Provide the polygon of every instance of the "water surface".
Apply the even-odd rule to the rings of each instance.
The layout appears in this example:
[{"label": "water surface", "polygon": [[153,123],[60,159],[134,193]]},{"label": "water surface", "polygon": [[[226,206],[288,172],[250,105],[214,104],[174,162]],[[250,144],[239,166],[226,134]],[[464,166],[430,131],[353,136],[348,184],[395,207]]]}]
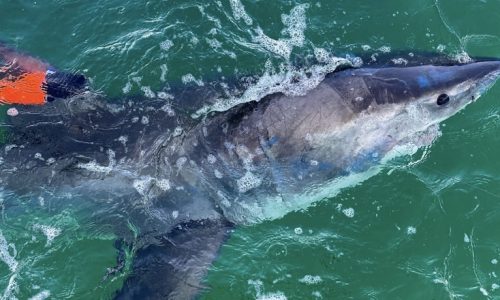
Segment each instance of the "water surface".
[{"label": "water surface", "polygon": [[[190,112],[218,101],[200,97],[180,100],[174,97],[176,89],[222,83],[218,88],[228,90],[228,97],[242,94],[244,87],[237,91],[230,88],[236,82],[255,82],[260,78],[262,86],[314,65],[321,59],[368,52],[442,52],[462,62],[469,56],[500,56],[500,1],[431,0],[393,1],[265,1],[261,0],[181,1],[59,1],[0,1],[0,39],[63,69],[84,72],[94,87],[115,102],[126,96],[163,97]],[[281,219],[236,229],[207,275],[202,299],[490,299],[500,298],[500,162],[498,156],[500,145],[500,88],[498,84],[478,101],[442,125],[443,135],[431,148],[396,163],[362,184],[345,190],[333,199],[326,199],[306,210],[292,213]],[[115,233],[90,222],[91,211],[77,213],[71,206],[56,213],[50,209],[50,199],[40,199],[39,207],[26,207],[20,198],[16,206],[2,206],[0,232],[0,296],[6,299],[50,298],[61,299],[109,299],[127,274],[105,279],[106,270],[116,264]],[[0,200],[12,196],[5,193]],[[277,74],[277,78],[264,75]]]}]

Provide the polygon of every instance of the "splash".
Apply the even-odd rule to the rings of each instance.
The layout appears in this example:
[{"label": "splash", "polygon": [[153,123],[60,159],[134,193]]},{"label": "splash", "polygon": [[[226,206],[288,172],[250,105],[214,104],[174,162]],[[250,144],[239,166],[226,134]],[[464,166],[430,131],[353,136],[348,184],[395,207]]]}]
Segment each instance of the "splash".
[{"label": "splash", "polygon": [[271,70],[266,70],[264,74],[258,78],[256,82],[250,86],[240,95],[235,95],[228,98],[218,98],[213,105],[206,105],[194,113],[191,117],[196,118],[212,112],[221,112],[226,111],[237,105],[253,101],[258,101],[268,95],[279,93],[290,96],[303,96],[322,82],[327,74],[333,72],[340,66],[352,66],[353,62],[350,60],[329,55],[320,54],[324,63],[305,68],[299,69],[289,65],[281,65],[280,72],[274,72]]},{"label": "splash", "polygon": [[316,275],[315,276],[311,275],[306,275],[298,281],[307,285],[313,285],[321,283],[323,281],[321,277]]},{"label": "splash", "polygon": [[[18,292],[18,285],[16,281],[17,274],[16,273],[19,264],[15,258],[17,254],[14,244],[9,244],[3,235],[2,231],[0,229],[0,260],[4,262],[8,267],[11,272],[14,273],[10,278],[8,284],[3,293],[3,295],[0,299],[17,299],[14,294]],[[9,253],[9,248],[11,248],[14,254]]]},{"label": "splash", "polygon": [[263,282],[260,280],[248,280],[248,284],[254,287],[254,288],[256,292],[256,300],[287,300],[287,298],[284,293],[280,291],[276,292],[267,293],[263,293]]},{"label": "splash", "polygon": [[200,79],[196,79],[193,75],[189,73],[190,74],[183,75],[181,79],[184,84],[194,83],[199,86],[204,86],[204,82]]},{"label": "splash", "polygon": [[[11,272],[15,272],[16,271],[18,266],[18,262],[15,260],[16,252],[15,248],[13,244],[9,244],[3,235],[2,231],[0,231],[0,260],[4,262],[8,267]],[[10,255],[9,248],[13,249],[14,254]]]},{"label": "splash", "polygon": [[[228,91],[229,97],[216,99],[213,104],[205,105],[193,114],[192,118],[197,118],[211,112],[219,112],[226,111],[239,104],[254,101],[258,101],[268,95],[276,93],[282,93],[286,95],[297,96],[304,95],[319,84],[327,74],[333,72],[340,66],[358,64],[349,59],[336,57],[321,48],[314,48],[314,55],[319,64],[303,68],[296,68],[289,60],[294,47],[303,47],[305,43],[305,30],[307,29],[306,14],[309,4],[301,4],[293,7],[289,14],[284,14],[280,17],[284,27],[281,32],[282,38],[274,39],[265,34],[263,30],[257,26],[252,32],[252,41],[265,51],[280,57],[285,61],[278,66],[278,72],[273,67],[270,61],[266,62],[264,73],[241,94],[233,95]],[[238,20],[247,14],[239,1],[231,2],[234,17]]]},{"label": "splash", "polygon": [[113,169],[116,164],[115,156],[116,156],[115,152],[110,149],[108,149],[107,153],[109,162],[108,166],[104,166],[100,165],[95,161],[93,161],[86,163],[81,163],[77,164],[77,167],[83,169],[87,170],[92,172],[99,173],[109,174]]},{"label": "splash", "polygon": [[46,246],[50,246],[55,238],[61,234],[61,229],[47,225],[35,224],[33,227],[33,229],[40,231],[45,235],[47,240],[46,242]]},{"label": "splash", "polygon": [[50,291],[46,290],[44,290],[39,293],[28,299],[31,300],[44,300],[50,297],[51,294]]},{"label": "splash", "polygon": [[232,9],[234,18],[239,21],[241,19],[246,23],[244,24],[249,25],[249,26],[253,24],[253,22],[251,18],[247,13],[242,3],[238,0],[230,0],[230,4]]},{"label": "splash", "polygon": [[281,16],[283,25],[285,26],[281,33],[283,35],[289,38],[281,38],[277,40],[273,39],[266,35],[260,27],[256,30],[256,36],[254,36],[254,42],[258,43],[262,47],[268,51],[283,57],[288,60],[294,47],[302,47],[304,44],[305,36],[304,32],[307,27],[305,14],[307,9],[309,8],[309,4],[301,4],[293,8],[288,15],[284,14]]},{"label": "splash", "polygon": [[10,277],[7,287],[4,291],[3,295],[0,299],[3,300],[15,300],[19,299],[14,295],[19,292],[19,287],[16,281],[16,279],[17,275],[15,274]]}]

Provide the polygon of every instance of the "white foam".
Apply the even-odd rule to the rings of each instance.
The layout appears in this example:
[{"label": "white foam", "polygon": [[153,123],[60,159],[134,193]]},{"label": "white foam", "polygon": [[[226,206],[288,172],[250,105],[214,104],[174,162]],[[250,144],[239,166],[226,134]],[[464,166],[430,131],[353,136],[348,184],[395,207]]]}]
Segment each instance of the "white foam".
[{"label": "white foam", "polygon": [[168,40],[168,39],[160,43],[160,48],[165,51],[168,51],[173,45],[174,47],[174,43],[170,40]]},{"label": "white foam", "polygon": [[[14,244],[9,244],[3,235],[2,231],[0,229],[0,260],[4,262],[8,267],[11,272],[15,272],[16,271],[18,266],[18,262],[15,260],[16,252]],[[14,254],[10,255],[9,248],[13,249]]]},{"label": "white foam", "polygon": [[179,212],[175,210],[175,211],[172,212],[172,215],[173,219],[177,219],[179,215]]},{"label": "white foam", "polygon": [[116,140],[119,141],[124,147],[125,149],[126,147],[126,145],[128,141],[128,136],[121,136]]},{"label": "white foam", "polygon": [[371,46],[367,45],[363,45],[361,46],[362,50],[367,51],[371,49]]},{"label": "white foam", "polygon": [[304,43],[305,37],[304,32],[307,27],[305,13],[307,8],[309,8],[309,4],[301,4],[296,6],[291,10],[289,15],[283,14],[282,17],[282,21],[285,26],[281,33],[290,37],[288,38],[283,38],[276,40],[271,38],[264,33],[260,27],[255,30],[254,42],[260,44],[263,48],[288,60],[294,47],[302,47]]},{"label": "white foam", "polygon": [[305,37],[304,32],[307,27],[305,14],[307,9],[309,8],[309,4],[305,3],[306,4],[300,4],[296,6],[291,10],[289,15],[283,14],[282,17],[282,21],[286,28],[281,32],[290,36],[289,43],[294,46],[301,47],[303,46]]},{"label": "white foam", "polygon": [[322,63],[326,63],[331,59],[331,55],[329,52],[322,48],[314,48],[314,53],[315,57],[318,61]]},{"label": "white foam", "polygon": [[249,171],[247,171],[244,176],[237,180],[237,183],[238,189],[240,193],[244,193],[261,185],[262,181],[262,179],[258,177]]},{"label": "white foam", "polygon": [[193,75],[189,73],[190,74],[183,75],[181,79],[184,84],[193,83],[194,83],[199,86],[204,86],[204,82],[200,79],[196,79]]},{"label": "white foam", "polygon": [[166,81],[166,77],[168,70],[168,68],[166,64],[162,64],[161,66],[160,64],[160,72],[161,70],[160,79],[163,83],[164,82]]},{"label": "white foam", "polygon": [[132,88],[132,84],[129,82],[128,81],[122,89],[122,91],[124,94],[128,94],[131,90]]},{"label": "white foam", "polygon": [[287,300],[287,298],[284,294],[283,292],[278,291],[278,292],[263,294],[265,295],[261,295],[256,298],[258,300]]},{"label": "white foam", "polygon": [[378,49],[378,50],[382,52],[383,53],[387,53],[391,52],[391,47],[387,46],[383,46]]},{"label": "white foam", "polygon": [[5,300],[15,300],[19,299],[14,295],[19,292],[19,288],[17,283],[15,279],[16,279],[17,274],[13,274],[9,279],[8,285],[4,291],[3,295],[0,299]]},{"label": "white foam", "polygon": [[7,115],[12,116],[10,117],[14,117],[18,115],[19,113],[19,112],[16,108],[12,107],[13,108],[9,108],[7,111]]},{"label": "white foam", "polygon": [[247,14],[243,5],[239,0],[230,0],[230,4],[232,9],[234,18],[237,20],[243,19],[242,20],[249,26],[253,24],[251,17]]},{"label": "white foam", "polygon": [[187,162],[187,158],[185,157],[181,157],[177,159],[176,164],[177,169],[181,169],[186,162]]},{"label": "white foam", "polygon": [[213,154],[209,154],[207,157],[207,161],[211,164],[214,164],[217,160],[217,159]]},{"label": "white foam", "polygon": [[309,285],[313,285],[321,283],[323,281],[321,277],[316,275],[317,276],[309,275],[305,275],[303,278],[299,279],[299,282]]},{"label": "white foam", "polygon": [[140,195],[144,197],[147,196],[152,187],[154,186],[165,192],[171,190],[172,187],[170,181],[167,179],[159,179],[148,176],[144,176],[139,179],[134,180],[132,184],[134,188]]},{"label": "white foam", "polygon": [[55,238],[61,234],[61,229],[47,225],[35,224],[33,227],[33,229],[41,231],[46,237],[47,241],[46,242],[46,246],[50,246],[52,242]]},{"label": "white foam", "polygon": [[149,86],[142,86],[141,89],[146,97],[149,98],[155,98],[156,96],[156,95]]},{"label": "white foam", "polygon": [[50,297],[51,294],[50,291],[46,290],[44,290],[42,291],[30,298],[28,299],[31,300],[44,300]]},{"label": "white foam", "polygon": [[4,149],[5,149],[5,154],[6,154],[13,149],[19,146],[14,144],[8,144],[10,145],[6,145]]},{"label": "white foam", "polygon": [[[171,105],[169,104],[165,104],[165,105],[161,107],[161,110],[167,113],[167,115],[171,117],[175,116],[175,111],[173,110]],[[167,95],[165,99],[172,99],[168,96]]]},{"label": "white foam", "polygon": [[226,207],[231,207],[231,203],[224,194],[224,193],[219,190],[218,189],[217,194],[221,199],[220,203]]},{"label": "white foam", "polygon": [[255,168],[252,166],[252,162],[255,155],[244,145],[240,145],[236,146],[235,151],[242,162],[243,167],[247,170],[251,170]]},{"label": "white foam", "polygon": [[352,208],[345,208],[347,209],[343,209],[342,212],[345,216],[349,218],[353,218],[355,214],[355,210]]},{"label": "white foam", "polygon": [[183,128],[181,127],[177,127],[174,129],[173,136],[175,137],[180,136],[182,134],[183,130]]},{"label": "white foam", "polygon": [[257,296],[261,295],[263,283],[261,280],[255,280],[249,279],[248,282],[248,284],[254,287],[256,291]]},{"label": "white foam", "polygon": [[109,167],[100,165],[95,161],[90,161],[92,162],[84,163],[80,163],[76,166],[78,167],[90,171],[98,173],[108,173],[112,170]]},{"label": "white foam", "polygon": [[259,43],[262,47],[268,51],[278,55],[288,60],[290,57],[293,47],[289,44],[287,40],[281,40],[283,39],[276,40],[271,38],[264,33],[261,28],[256,28],[256,34],[257,34],[254,38],[254,42]]},{"label": "white foam", "polygon": [[132,184],[135,190],[142,196],[146,196],[148,194],[147,193],[151,187],[153,182],[153,180],[151,177],[147,177],[145,178],[137,179],[133,181],[133,184]]},{"label": "white foam", "polygon": [[279,291],[277,292],[264,294],[262,293],[263,287],[263,282],[260,280],[250,280],[252,279],[248,280],[248,284],[254,287],[256,292],[256,300],[287,300],[287,298],[283,293]]},{"label": "white foam", "polygon": [[171,185],[169,180],[167,179],[157,179],[155,182],[156,186],[160,188],[163,191],[167,191],[171,189]]},{"label": "white foam", "polygon": [[469,243],[470,241],[470,240],[469,236],[465,233],[464,234],[464,241],[465,243]]},{"label": "white foam", "polygon": [[412,226],[408,226],[407,229],[407,231],[406,231],[408,235],[412,235],[416,234],[417,230],[416,228]]},{"label": "white foam", "polygon": [[215,38],[211,39],[207,38],[205,39],[207,43],[208,43],[211,48],[216,49],[220,48],[222,47],[222,43],[216,39]]},{"label": "white foam", "polygon": [[472,62],[472,60],[470,56],[464,50],[463,52],[457,53],[455,56],[456,61],[457,61],[462,64],[464,64]]},{"label": "white foam", "polygon": [[[315,65],[306,69],[297,69],[291,66],[283,66],[279,73],[274,73],[270,70],[266,70],[264,74],[258,78],[256,82],[248,87],[241,96],[230,95],[229,98],[218,98],[213,105],[206,105],[191,116],[196,118],[214,111],[226,111],[239,104],[254,101],[258,101],[268,95],[276,93],[282,93],[289,96],[302,96],[322,82],[326,74],[333,72],[341,65],[352,65],[351,61],[344,58],[330,56],[322,65]],[[324,55],[322,59],[327,59]],[[311,74],[307,77],[305,74]]]},{"label": "white foam", "polygon": [[77,168],[85,169],[92,172],[109,174],[113,169],[116,164],[115,155],[116,155],[114,151],[110,149],[107,151],[109,163],[108,166],[104,166],[100,165],[95,161],[93,161],[86,163],[81,163],[77,164]]},{"label": "white foam", "polygon": [[399,65],[406,65],[408,64],[408,60],[407,60],[403,58],[396,58],[391,60],[394,64]]}]

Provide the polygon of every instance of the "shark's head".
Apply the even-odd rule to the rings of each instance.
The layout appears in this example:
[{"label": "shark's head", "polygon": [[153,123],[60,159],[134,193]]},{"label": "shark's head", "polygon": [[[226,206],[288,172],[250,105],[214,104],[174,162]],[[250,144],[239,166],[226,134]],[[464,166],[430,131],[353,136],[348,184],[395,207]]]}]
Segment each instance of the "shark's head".
[{"label": "shark's head", "polygon": [[[492,86],[500,76],[500,61],[486,61],[459,65],[440,66],[428,65],[400,68],[362,69],[346,72],[338,78],[337,82],[330,81],[332,87],[348,95],[343,101],[353,112],[348,123],[331,131],[338,137],[338,133],[344,140],[347,134],[358,136],[354,143],[348,143],[351,147],[348,151],[355,154],[354,161],[365,161],[365,157],[373,154],[377,155],[376,162],[397,146],[405,146],[409,143],[418,147],[430,144],[439,133],[436,129],[437,125],[455,114],[469,104],[476,100]],[[345,159],[348,169],[353,162]],[[362,169],[368,167],[372,163],[364,163]]]},{"label": "shark's head", "polygon": [[410,67],[366,68],[347,70],[328,75],[324,82],[304,96],[292,97],[283,96],[277,99],[269,100],[265,110],[264,117],[269,138],[278,141],[273,147],[273,152],[279,157],[294,161],[299,154],[319,161],[332,160],[339,169],[348,170],[359,157],[373,154],[379,158],[395,146],[404,142],[415,134],[420,133],[450,117],[483,94],[500,77],[500,61],[486,61],[460,65],[441,66],[427,65]]},{"label": "shark's head", "polygon": [[438,123],[448,118],[481,96],[486,90],[490,88],[500,75],[500,61],[486,61],[452,66],[437,66],[429,65],[407,68],[387,68],[363,71],[370,73],[369,77],[364,77],[364,81],[371,93],[372,101],[381,104],[405,104],[418,109],[421,116],[425,118],[428,125]]},{"label": "shark's head", "polygon": [[[250,149],[262,148],[250,156],[256,165],[250,168],[243,162],[243,170],[250,170],[254,177],[261,178],[259,188],[240,190],[238,197],[246,197],[246,202],[263,209],[261,215],[257,216],[251,212],[246,213],[244,222],[279,217],[291,210],[303,208],[322,198],[334,196],[341,188],[354,185],[379,172],[384,163],[396,156],[411,153],[421,147],[430,145],[440,133],[436,125],[455,114],[484,93],[500,77],[500,61],[490,61],[451,66],[424,65],[411,67],[365,68],[346,70],[330,74],[323,82],[303,96],[274,95],[262,100],[259,104],[235,114],[223,137],[225,145],[235,145],[235,149],[244,149],[223,161],[231,161],[236,156],[246,163]],[[235,215],[234,220],[243,215],[236,210],[242,207],[227,209],[226,215]],[[243,171],[238,174],[236,182],[244,181],[251,177]],[[276,198],[287,204],[276,206]],[[227,174],[237,173],[232,168]],[[218,127],[214,132],[221,132]],[[273,197],[265,197],[271,193]]]}]

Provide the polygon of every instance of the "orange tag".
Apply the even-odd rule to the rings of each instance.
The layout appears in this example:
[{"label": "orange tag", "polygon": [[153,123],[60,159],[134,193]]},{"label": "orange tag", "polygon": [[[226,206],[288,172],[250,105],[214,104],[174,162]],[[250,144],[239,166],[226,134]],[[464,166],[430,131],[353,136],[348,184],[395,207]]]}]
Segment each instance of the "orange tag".
[{"label": "orange tag", "polygon": [[36,105],[43,105],[46,101],[46,93],[44,89],[44,85],[46,77],[46,72],[36,71],[38,72],[24,73],[14,80],[6,80],[4,79],[0,80],[0,103],[11,104]]}]

